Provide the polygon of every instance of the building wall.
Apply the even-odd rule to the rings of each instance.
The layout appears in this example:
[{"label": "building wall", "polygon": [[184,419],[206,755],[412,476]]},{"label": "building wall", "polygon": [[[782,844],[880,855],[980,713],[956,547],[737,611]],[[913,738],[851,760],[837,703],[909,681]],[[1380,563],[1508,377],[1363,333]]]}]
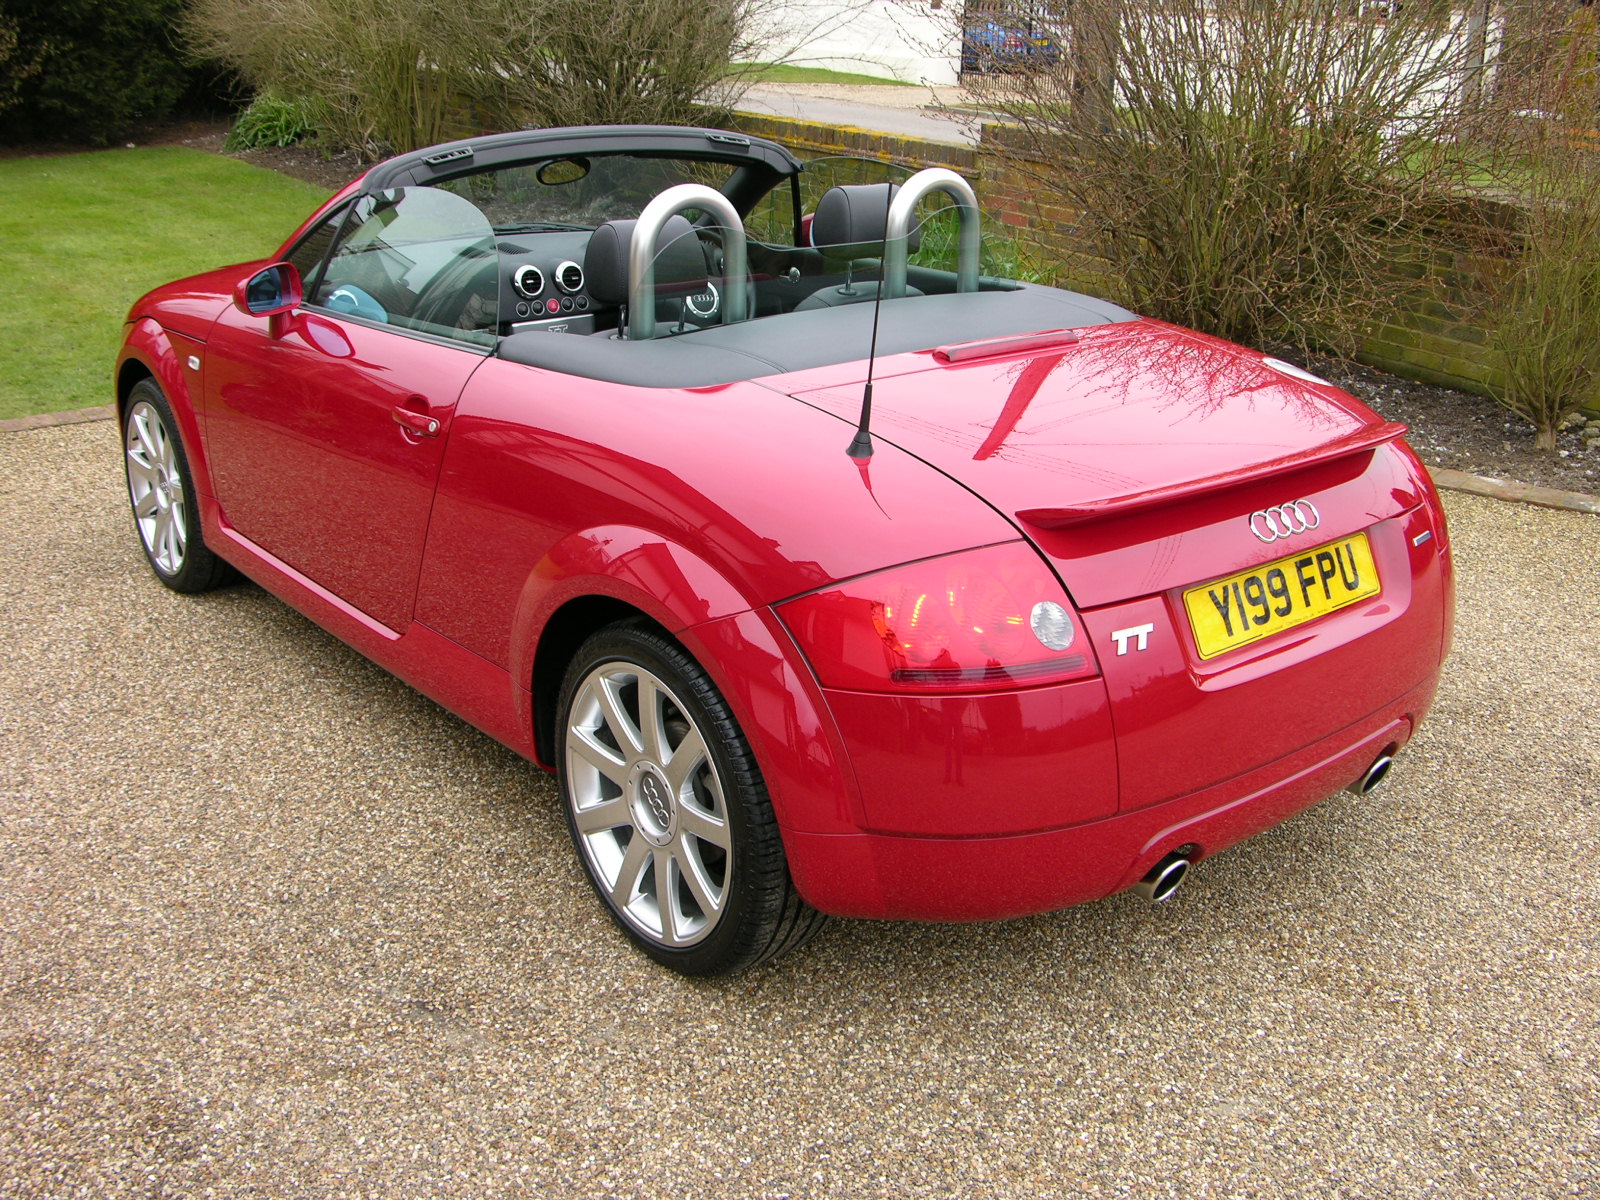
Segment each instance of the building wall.
[{"label": "building wall", "polygon": [[870,75],[901,82],[946,85],[957,83],[959,51],[958,23],[962,0],[778,0],[761,10],[763,25],[756,36],[769,47],[768,56],[797,66],[818,67]]}]

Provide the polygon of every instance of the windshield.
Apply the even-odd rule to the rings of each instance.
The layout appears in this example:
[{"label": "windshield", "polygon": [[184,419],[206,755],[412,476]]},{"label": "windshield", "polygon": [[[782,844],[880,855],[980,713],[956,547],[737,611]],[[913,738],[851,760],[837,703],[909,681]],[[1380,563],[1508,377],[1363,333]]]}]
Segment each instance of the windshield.
[{"label": "windshield", "polygon": [[621,154],[569,156],[473,174],[436,185],[470,200],[489,220],[498,234],[569,229],[590,230],[610,220],[635,218],[653,197],[676,184],[697,183],[722,191],[736,167],[721,162],[680,158]]}]

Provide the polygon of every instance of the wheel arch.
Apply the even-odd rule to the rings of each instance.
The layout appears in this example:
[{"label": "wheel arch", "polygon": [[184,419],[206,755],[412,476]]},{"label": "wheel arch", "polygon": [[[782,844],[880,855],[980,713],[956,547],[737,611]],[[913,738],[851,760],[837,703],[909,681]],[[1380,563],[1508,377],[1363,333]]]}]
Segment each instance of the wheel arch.
[{"label": "wheel arch", "polygon": [[119,421],[125,414],[129,396],[134,386],[146,379],[155,379],[154,373],[144,362],[137,358],[130,357],[123,360],[118,366],[115,383],[115,406]]},{"label": "wheel arch", "polygon": [[642,528],[611,526],[566,538],[530,574],[521,601],[511,655],[513,677],[528,681],[531,730],[538,762],[553,769],[560,753],[557,704],[562,681],[576,651],[592,633],[623,620],[650,625],[679,644],[710,676],[755,752],[781,827],[826,832],[857,830],[861,818],[858,788],[831,713],[809,671],[765,605],[752,603],[735,585],[701,557]]},{"label": "wheel arch", "polygon": [[533,731],[536,752],[541,763],[554,766],[556,759],[556,711],[560,689],[569,665],[583,643],[602,629],[626,622],[636,622],[670,637],[672,632],[641,609],[613,596],[591,593],[569,599],[553,612],[545,623],[535,646],[531,683]]},{"label": "wheel arch", "polygon": [[751,607],[736,587],[704,559],[652,530],[626,525],[604,525],[567,535],[527,572],[513,618],[509,663],[514,678],[527,683],[531,693],[534,742],[540,763],[553,767],[555,698],[568,663],[583,641],[604,626],[631,619],[645,620],[681,642],[678,633],[694,624]]},{"label": "wheel arch", "polygon": [[[115,401],[119,427],[132,389],[145,378],[153,380],[165,396],[179,426],[179,435],[198,491],[208,499],[215,495],[205,446],[201,434],[195,391],[199,386],[199,365],[204,344],[169,332],[153,319],[143,318],[129,324],[114,375]],[[181,356],[177,342],[186,346]]]}]

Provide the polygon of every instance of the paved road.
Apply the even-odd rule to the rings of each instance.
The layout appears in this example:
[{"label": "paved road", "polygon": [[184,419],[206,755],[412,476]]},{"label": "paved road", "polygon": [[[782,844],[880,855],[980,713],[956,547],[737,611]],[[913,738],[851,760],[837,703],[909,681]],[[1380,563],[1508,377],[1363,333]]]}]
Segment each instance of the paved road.
[{"label": "paved road", "polygon": [[795,118],[812,122],[855,127],[928,140],[970,145],[977,142],[978,126],[939,108],[940,102],[950,106],[965,98],[959,88],[881,87],[866,85],[769,84],[750,89],[737,106],[738,110]]},{"label": "paved road", "polygon": [[1057,915],[980,928],[837,922],[804,952],[732,983],[691,984],[627,952],[584,887],[546,780],[251,586],[190,599],[160,589],[140,562],[121,503],[114,427],[101,424],[0,435],[9,466],[0,485],[0,574],[8,631],[0,678],[0,1190],[2,1197],[1133,1197],[1594,1197],[1600,1190],[1600,943],[1596,934],[1600,789],[1595,682],[1600,676],[1600,519],[1456,496],[1450,502],[1463,581],[1458,645],[1437,710],[1387,790],[1363,802],[1342,796],[1200,867],[1179,899],[1158,910],[1125,896]]}]

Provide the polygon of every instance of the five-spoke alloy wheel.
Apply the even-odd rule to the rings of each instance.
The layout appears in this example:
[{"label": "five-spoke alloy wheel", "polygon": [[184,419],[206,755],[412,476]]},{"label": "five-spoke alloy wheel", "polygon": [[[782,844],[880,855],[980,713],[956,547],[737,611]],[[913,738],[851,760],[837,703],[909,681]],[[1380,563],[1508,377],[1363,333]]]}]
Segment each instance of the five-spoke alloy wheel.
[{"label": "five-spoke alloy wheel", "polygon": [[799,897],[789,879],[776,824],[751,752],[719,693],[692,658],[667,637],[637,624],[604,629],[583,645],[568,671],[560,704],[564,733],[559,774],[570,830],[592,884],[623,928],[652,958],[687,974],[722,974],[751,965],[808,939],[821,920]]}]

